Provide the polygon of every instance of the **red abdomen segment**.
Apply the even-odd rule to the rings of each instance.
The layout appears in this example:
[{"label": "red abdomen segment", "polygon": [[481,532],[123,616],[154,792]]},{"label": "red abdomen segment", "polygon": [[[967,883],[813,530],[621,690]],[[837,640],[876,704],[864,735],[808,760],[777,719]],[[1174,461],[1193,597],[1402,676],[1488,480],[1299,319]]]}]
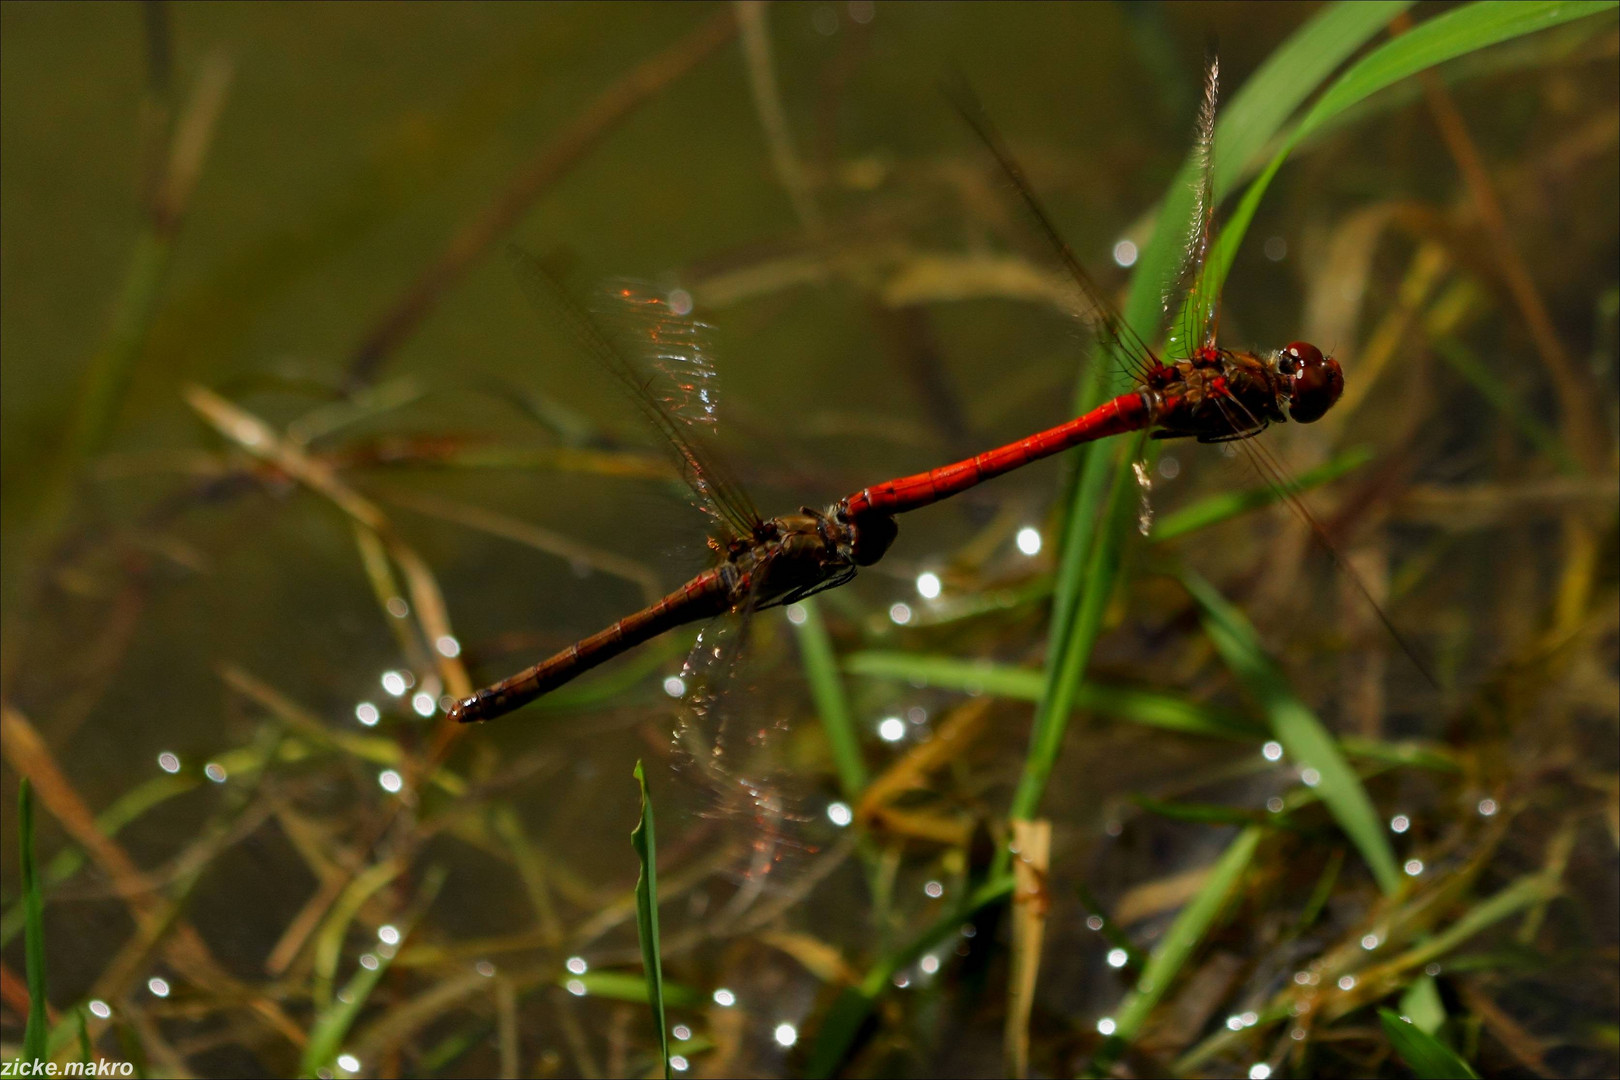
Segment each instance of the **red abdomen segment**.
[{"label": "red abdomen segment", "polygon": [[449,716],[462,723],[491,720],[514,710],[568,682],[592,668],[676,626],[718,615],[730,606],[730,592],[722,566],[705,572],[655,603],[574,644],[526,670],[457,702]]},{"label": "red abdomen segment", "polygon": [[1146,394],[1135,392],[1117,397],[1078,418],[966,460],[922,473],[877,484],[847,498],[839,505],[847,520],[869,513],[892,515],[930,505],[995,477],[1077,445],[1124,432],[1142,429],[1154,421]]}]

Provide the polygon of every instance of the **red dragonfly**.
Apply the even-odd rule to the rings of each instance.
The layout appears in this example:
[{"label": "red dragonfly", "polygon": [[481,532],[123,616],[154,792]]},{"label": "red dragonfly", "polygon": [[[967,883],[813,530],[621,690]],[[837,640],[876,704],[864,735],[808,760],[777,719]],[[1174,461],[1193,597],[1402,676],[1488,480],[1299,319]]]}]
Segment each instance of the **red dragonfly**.
[{"label": "red dragonfly", "polygon": [[[874,484],[828,505],[764,520],[722,470],[702,439],[680,420],[706,420],[710,406],[703,383],[709,374],[693,345],[701,326],[670,309],[666,301],[624,287],[618,298],[635,313],[638,339],[675,366],[676,404],[698,403],[697,415],[682,416],[651,390],[615,342],[587,313],[566,302],[539,262],[519,253],[520,270],[557,309],[584,349],[620,382],[662,433],[687,483],[720,527],[710,543],[718,562],[665,597],[523,671],[455,703],[450,714],[460,722],[488,721],[513,711],[620,654],[676,627],[720,615],[789,603],[847,582],[885,554],[897,535],[896,516],[935,503],[1032,462],[1107,436],[1149,428],[1155,438],[1193,437],[1202,442],[1246,441],[1274,422],[1313,423],[1328,411],[1343,393],[1343,374],[1337,361],[1301,340],[1268,354],[1225,349],[1215,343],[1217,295],[1202,276],[1212,223],[1211,161],[1219,65],[1210,63],[1198,125],[1199,198],[1181,268],[1169,290],[1188,294],[1178,335],[1184,355],[1162,359],[1117,313],[1059,236],[998,133],[967,94],[957,95],[958,108],[997,159],[1082,293],[1099,337],[1136,377],[1135,388],[1064,424],[931,471]],[[1253,455],[1257,466],[1287,493],[1278,464],[1262,451]]]}]

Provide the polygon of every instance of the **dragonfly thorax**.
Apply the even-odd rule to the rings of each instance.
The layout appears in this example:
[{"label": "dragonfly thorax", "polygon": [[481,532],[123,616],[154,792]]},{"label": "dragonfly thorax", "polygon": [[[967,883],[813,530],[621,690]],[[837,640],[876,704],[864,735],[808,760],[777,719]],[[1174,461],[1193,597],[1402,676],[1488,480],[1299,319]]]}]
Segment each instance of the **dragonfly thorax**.
[{"label": "dragonfly thorax", "polygon": [[1149,407],[1158,428],[1154,438],[1195,437],[1206,443],[1253,436],[1270,424],[1290,419],[1300,423],[1311,423],[1326,413],[1343,393],[1343,375],[1337,362],[1306,342],[1295,342],[1267,355],[1208,347],[1175,364],[1156,367],[1144,381]]},{"label": "dragonfly thorax", "polygon": [[734,607],[747,604],[764,607],[792,602],[848,581],[860,566],[877,561],[898,532],[892,516],[870,514],[870,520],[849,521],[835,509],[825,513],[809,509],[759,522],[751,537],[731,541],[726,548],[727,561],[724,568]]},{"label": "dragonfly thorax", "polygon": [[1274,364],[1252,353],[1207,348],[1176,364],[1156,369],[1143,394],[1150,395],[1149,405],[1156,427],[1154,439],[1196,437],[1202,443],[1247,437],[1284,418],[1282,408],[1286,387]]}]

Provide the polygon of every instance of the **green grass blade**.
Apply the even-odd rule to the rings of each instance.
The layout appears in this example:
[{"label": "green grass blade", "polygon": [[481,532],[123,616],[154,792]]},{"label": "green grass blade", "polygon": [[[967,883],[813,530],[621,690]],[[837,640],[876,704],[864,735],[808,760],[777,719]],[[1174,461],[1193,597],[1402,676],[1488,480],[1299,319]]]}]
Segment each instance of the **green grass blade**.
[{"label": "green grass blade", "polygon": [[[1151,541],[1161,543],[1207,528],[1243,514],[1276,503],[1283,494],[1273,485],[1262,485],[1243,491],[1221,493],[1166,516],[1153,527]],[[1296,477],[1293,492],[1305,491],[1331,482],[1371,461],[1374,455],[1367,448],[1357,448],[1346,452]]]},{"label": "green grass blade", "polygon": [[1289,139],[1290,145],[1298,142],[1332,117],[1394,83],[1447,60],[1561,24],[1616,8],[1616,0],[1482,0],[1440,15],[1387,42],[1349,69],[1306,115]]},{"label": "green grass blade", "polygon": [[1035,713],[1025,765],[1008,814],[1015,819],[1034,820],[1066,728],[1067,720],[1111,591],[1118,562],[1118,531],[1092,524],[1116,519],[1119,483],[1108,487],[1115,467],[1100,447],[1087,447],[1084,456],[1063,543],[1049,635],[1049,656]]},{"label": "green grass blade", "polygon": [[1410,983],[1402,994],[1400,1004],[1401,1013],[1422,1031],[1435,1036],[1447,1017],[1438,987],[1433,978],[1425,974]]},{"label": "green grass blade", "polygon": [[1265,822],[1279,827],[1286,826],[1286,818],[1263,809],[1253,809],[1208,803],[1160,800],[1139,794],[1131,796],[1130,801],[1145,812],[1173,820],[1196,824],[1245,826]]},{"label": "green grass blade", "polygon": [[[1074,586],[1079,595],[1069,603],[1055,603],[1049,660],[1040,700],[1036,707],[1029,752],[1008,815],[1016,820],[1033,820],[1064,739],[1068,717],[1072,713],[1093,645],[1101,632],[1102,621],[1117,578],[1128,521],[1134,514],[1134,500],[1125,497],[1130,486],[1116,477],[1111,486],[1099,485],[1098,492],[1106,491],[1094,526],[1090,526],[1089,498],[1076,503],[1077,513],[1071,517],[1071,533],[1080,537],[1074,544],[1084,561],[1085,574]],[[1106,477],[1111,469],[1104,454],[1089,455],[1081,483],[1082,491],[1089,490],[1093,476]],[[1120,469],[1126,469],[1142,440],[1137,439],[1119,443]],[[997,869],[1005,868],[1011,854],[1003,850]],[[1066,594],[1061,586],[1054,599],[1061,602]],[[1058,622],[1066,612],[1072,613],[1067,625]]]},{"label": "green grass blade", "polygon": [[[852,675],[903,680],[928,687],[989,694],[1014,700],[1038,701],[1043,684],[1043,673],[977,659],[876,650],[848,654],[843,669]],[[1076,690],[1075,707],[1134,723],[1194,735],[1227,739],[1253,740],[1269,736],[1272,728],[1249,719],[1246,715],[1196,702],[1178,695],[1134,687],[1084,682]],[[1345,755],[1386,765],[1421,768],[1442,772],[1458,772],[1460,765],[1443,747],[1412,741],[1392,742],[1349,735],[1336,740]]]},{"label": "green grass blade", "polygon": [[1458,761],[1445,747],[1416,741],[1391,742],[1351,735],[1339,737],[1338,743],[1344,752],[1350,756],[1393,766],[1422,768],[1440,772],[1459,772],[1461,767]]},{"label": "green grass blade", "polygon": [[[980,660],[873,650],[848,655],[843,666],[849,674],[906,680],[937,688],[986,693],[1015,700],[1039,701],[1044,683],[1044,673]],[[1238,714],[1206,706],[1176,695],[1145,689],[1082,682],[1076,689],[1073,707],[1152,727],[1223,739],[1253,739],[1266,735],[1267,729]]]},{"label": "green grass blade", "polygon": [[896,973],[960,931],[961,926],[982,909],[1009,897],[1014,887],[1013,877],[1009,874],[995,876],[966,896],[962,902],[932,924],[904,947],[881,958],[868,970],[858,986],[846,988],[834,1001],[822,1021],[804,1071],[805,1076],[814,1078],[832,1076],[843,1062],[879,997],[888,990]]},{"label": "green grass blade", "polygon": [[[1282,146],[1241,199],[1208,256],[1205,286],[1217,294],[1268,185],[1295,145],[1328,122],[1393,83],[1446,60],[1529,33],[1615,7],[1611,0],[1589,2],[1481,2],[1446,13],[1379,47],[1349,67],[1283,139]],[[1047,690],[1038,709],[1030,761],[1013,805],[1014,816],[1032,815],[1051,764],[1045,757],[1061,739],[1062,722],[1074,693],[1069,683],[1082,675],[1113,580],[1117,547],[1131,523],[1119,491],[1128,485],[1128,457],[1114,469],[1107,513],[1097,517],[1105,455],[1091,452],[1069,516],[1069,533],[1090,558],[1077,560],[1089,568],[1081,604],[1065,603],[1061,575],[1050,637],[1054,647]],[[1346,58],[1377,34],[1403,5],[1342,4],[1326,9],[1277,50],[1224,111],[1217,130],[1215,197],[1220,201],[1259,150],[1279,134],[1284,121]],[[1126,321],[1146,338],[1157,324],[1161,288],[1176,264],[1193,198],[1190,167],[1168,193],[1150,242],[1143,249],[1125,312]],[[1095,538],[1085,531],[1090,521],[1101,522]]]},{"label": "green grass blade", "polygon": [[333,1000],[333,987],[350,925],[368,900],[397,877],[405,867],[396,859],[389,859],[366,868],[352,879],[333,904],[315,937],[312,965],[312,1000],[317,1010],[325,1010]]},{"label": "green grass blade", "polygon": [[1366,860],[1381,889],[1388,895],[1401,889],[1402,875],[1380,819],[1366,791],[1327,730],[1295,695],[1260,643],[1252,625],[1207,582],[1191,572],[1183,572],[1182,581],[1203,610],[1205,631],[1228,666],[1262,707],[1277,739],[1300,768],[1315,770],[1320,779],[1314,788],[1341,828]]},{"label": "green grass blade", "polygon": [[796,633],[805,672],[823,729],[828,739],[843,794],[851,803],[857,800],[869,780],[848,700],[839,672],[836,655],[815,600],[807,598],[792,606],[789,620]]},{"label": "green grass blade", "polygon": [[1455,922],[1400,957],[1404,968],[1417,968],[1446,954],[1495,923],[1531,906],[1548,901],[1557,896],[1560,890],[1559,880],[1546,874],[1532,874],[1521,878],[1472,908]]},{"label": "green grass blade", "polygon": [[[1024,770],[1010,808],[1010,817],[1033,819],[1052,768],[1114,584],[1122,545],[1134,518],[1134,500],[1126,498],[1129,470],[1141,440],[1132,440],[1126,453],[1097,446],[1082,448],[1079,475],[1070,499],[1049,634],[1050,652]],[[1217,130],[1216,193],[1219,198],[1275,134],[1278,127],[1342,61],[1383,28],[1405,3],[1363,3],[1333,5],[1309,21],[1275,52],[1224,110]],[[1170,277],[1178,259],[1194,197],[1191,161],[1167,194],[1151,240],[1144,247],[1124,314],[1127,323],[1146,339],[1157,337],[1163,283]],[[1087,409],[1117,389],[1109,384],[1113,365],[1099,348],[1076,408]]]},{"label": "green grass blade", "polygon": [[[574,992],[583,988],[583,996],[607,998],[642,1004],[652,1004],[647,979],[642,975],[634,975],[619,971],[591,970],[579,975],[567,974],[559,977],[557,984]],[[660,984],[665,1006],[688,1007],[700,1005],[703,997],[694,989],[685,985],[663,980]]]},{"label": "green grass blade", "polygon": [[[1399,81],[1448,60],[1537,31],[1616,8],[1615,0],[1572,2],[1565,0],[1483,0],[1446,12],[1389,41],[1356,62],[1316,102],[1284,140],[1282,146],[1246,192],[1225,224],[1210,254],[1208,273],[1216,291],[1228,272],[1244,234],[1271,180],[1297,145],[1328,122]],[[1223,192],[1217,178],[1217,198]]]},{"label": "green grass blade", "polygon": [[1392,1046],[1417,1077],[1427,1080],[1477,1080],[1478,1074],[1454,1051],[1435,1036],[1424,1031],[1413,1022],[1386,1008],[1378,1010],[1383,1029]]},{"label": "green grass blade", "polygon": [[329,1007],[317,1014],[302,1056],[301,1076],[311,1077],[330,1072],[344,1042],[374,990],[403,948],[416,924],[432,904],[444,882],[447,872],[443,867],[433,867],[424,876],[420,890],[405,918],[400,921],[401,940],[398,948],[386,954],[376,954],[378,963],[370,968],[362,965]]},{"label": "green grass blade", "polygon": [[874,1005],[874,1000],[857,987],[846,987],[839,994],[824,1016],[804,1072],[805,1076],[816,1080],[833,1076],[839,1066],[854,1044]]},{"label": "green grass blade", "polygon": [[1215,169],[1216,194],[1231,190],[1256,156],[1325,79],[1364,44],[1383,32],[1394,18],[1412,6],[1411,0],[1384,2],[1341,2],[1324,6],[1270,55],[1264,64],[1232,96],[1218,121]]},{"label": "green grass blade", "polygon": [[1105,1076],[1140,1031],[1143,1025],[1236,890],[1266,830],[1259,826],[1250,826],[1241,831],[1213,867],[1198,894],[1183,908],[1158,946],[1154,949],[1133,990],[1126,996],[1114,1018],[1114,1029],[1086,1072],[1090,1076]]},{"label": "green grass blade", "polygon": [[485,1043],[497,1029],[494,1020],[486,1020],[475,1025],[455,1031],[421,1053],[413,1063],[415,1074],[426,1077],[440,1076],[449,1071],[449,1067],[476,1047]]},{"label": "green grass blade", "polygon": [[852,675],[922,682],[925,686],[971,692],[981,692],[1017,700],[1035,700],[1041,691],[1042,672],[999,664],[985,660],[881,650],[867,650],[846,655],[843,668]]},{"label": "green grass blade", "polygon": [[1302,911],[1296,924],[1297,928],[1302,932],[1313,926],[1332,896],[1345,860],[1345,851],[1343,847],[1335,846],[1328,861]]},{"label": "green grass blade", "polygon": [[1102,922],[1097,931],[1111,946],[1124,952],[1127,958],[1125,969],[1132,974],[1139,976],[1146,963],[1146,957],[1121,927],[1109,917],[1107,911],[1084,882],[1076,882],[1075,891],[1086,914],[1097,916]]},{"label": "green grass blade", "polygon": [[[113,837],[127,824],[149,809],[172,797],[192,790],[202,781],[192,777],[163,775],[138,785],[95,817],[96,829],[104,836]],[[42,888],[51,888],[73,876],[85,864],[87,857],[82,849],[75,846],[63,846],[42,869]],[[23,929],[26,918],[25,898],[18,898],[0,918],[0,947],[7,945],[15,935]]]},{"label": "green grass blade", "polygon": [[[1224,199],[1249,170],[1256,157],[1278,136],[1287,120],[1347,58],[1386,28],[1390,20],[1410,6],[1409,2],[1379,3],[1337,3],[1322,9],[1273,52],[1259,70],[1233,94],[1217,120],[1213,180],[1216,203]],[[1154,234],[1140,255],[1126,312],[1127,321],[1140,332],[1153,329],[1160,317],[1161,290],[1178,263],[1195,196],[1193,162],[1189,160],[1168,192],[1156,222]],[[1224,280],[1224,270],[1214,283]]]},{"label": "green grass blade", "polygon": [[641,794],[641,813],[639,822],[631,835],[632,844],[641,866],[636,887],[637,929],[643,960],[645,987],[657,1032],[657,1038],[667,1080],[672,1076],[666,1016],[659,936],[656,869],[656,847],[653,808],[641,761],[637,760],[634,773]]},{"label": "green grass blade", "polygon": [[1252,740],[1265,735],[1264,729],[1243,715],[1190,700],[1181,696],[1138,688],[1089,683],[1081,684],[1076,697],[1076,706],[1137,724],[1199,736],[1227,739]]},{"label": "green grass blade", "polygon": [[88,1012],[82,1004],[75,1008],[75,1016],[79,1041],[79,1060],[81,1064],[88,1065],[94,1060],[94,1047],[88,1029]]},{"label": "green grass blade", "polygon": [[36,863],[34,845],[34,804],[31,785],[26,777],[19,784],[19,828],[20,858],[25,910],[25,948],[26,980],[30,998],[23,1043],[23,1060],[32,1063],[42,1062],[46,1059],[49,1028],[47,1009],[45,955],[42,890]]}]

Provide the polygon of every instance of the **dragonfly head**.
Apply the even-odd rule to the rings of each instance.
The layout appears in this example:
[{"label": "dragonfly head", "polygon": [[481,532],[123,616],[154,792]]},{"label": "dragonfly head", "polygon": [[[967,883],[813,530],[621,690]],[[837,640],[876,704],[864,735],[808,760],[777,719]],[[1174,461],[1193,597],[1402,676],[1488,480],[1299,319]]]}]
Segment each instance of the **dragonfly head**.
[{"label": "dragonfly head", "polygon": [[1299,423],[1310,423],[1322,417],[1337,401],[1342,393],[1344,384],[1341,367],[1333,357],[1324,357],[1319,349],[1308,343],[1297,340],[1280,350],[1277,370],[1289,380],[1288,407],[1290,418]]}]

